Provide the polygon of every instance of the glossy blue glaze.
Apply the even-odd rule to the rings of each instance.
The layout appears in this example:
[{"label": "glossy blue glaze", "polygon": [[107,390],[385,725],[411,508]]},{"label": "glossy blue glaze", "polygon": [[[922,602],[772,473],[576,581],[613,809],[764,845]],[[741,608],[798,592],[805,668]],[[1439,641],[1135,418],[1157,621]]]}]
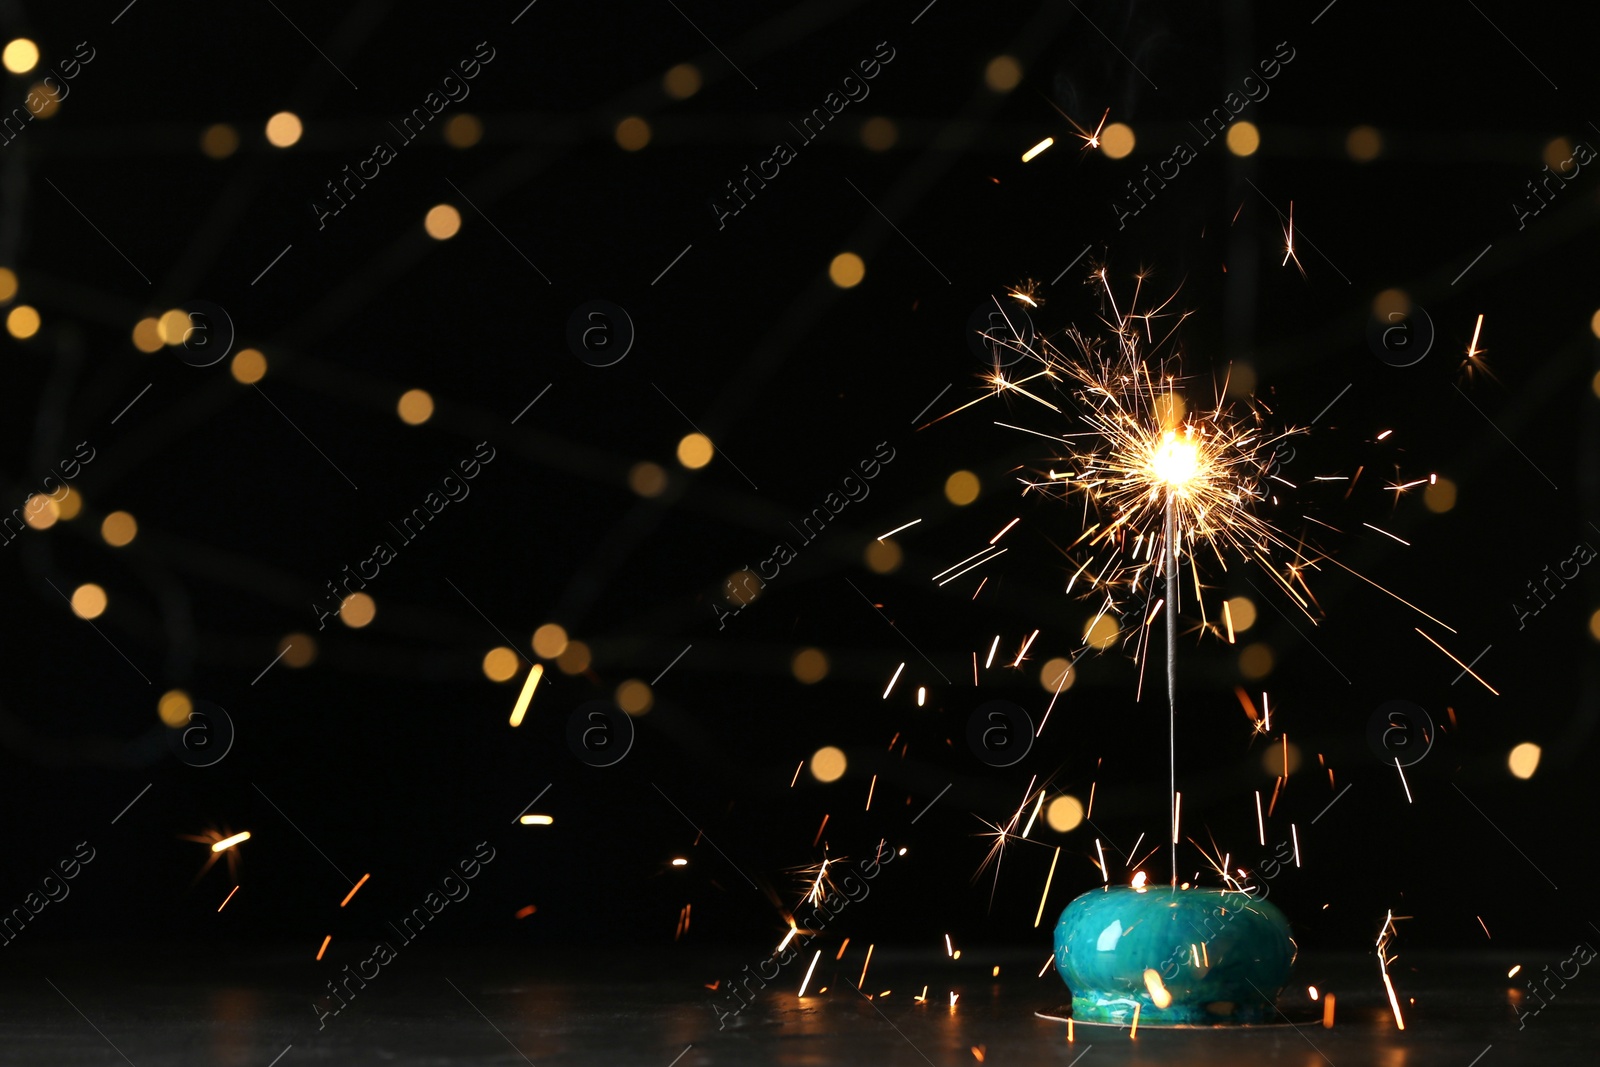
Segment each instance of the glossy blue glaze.
[{"label": "glossy blue glaze", "polygon": [[[1055,962],[1072,995],[1072,1016],[1085,1022],[1129,1023],[1138,1004],[1140,1026],[1269,1021],[1276,1015],[1272,1004],[1287,982],[1297,951],[1284,915],[1268,901],[1218,889],[1112,886],[1083,893],[1064,909],[1054,931]],[[1163,1008],[1157,1000],[1171,998]]]}]

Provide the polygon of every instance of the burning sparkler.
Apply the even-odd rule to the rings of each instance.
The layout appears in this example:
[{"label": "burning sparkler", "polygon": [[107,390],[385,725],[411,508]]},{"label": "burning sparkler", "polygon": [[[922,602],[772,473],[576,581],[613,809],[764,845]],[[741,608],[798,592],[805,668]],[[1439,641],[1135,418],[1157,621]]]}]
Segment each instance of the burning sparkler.
[{"label": "burning sparkler", "polygon": [[1085,510],[1099,516],[1068,549],[1084,555],[1067,584],[1068,593],[1082,579],[1089,595],[1103,597],[1099,616],[1119,611],[1124,599],[1158,597],[1138,631],[1136,657],[1141,665],[1141,688],[1152,623],[1164,613],[1167,659],[1173,886],[1177,880],[1178,803],[1175,779],[1176,649],[1181,606],[1180,569],[1187,562],[1204,626],[1215,628],[1205,613],[1196,554],[1208,548],[1225,568],[1224,552],[1260,565],[1308,616],[1314,602],[1301,573],[1315,561],[1256,511],[1279,444],[1299,430],[1270,431],[1266,426],[1263,405],[1252,401],[1237,412],[1226,403],[1220,388],[1211,408],[1190,410],[1175,354],[1161,355],[1177,326],[1156,340],[1154,321],[1168,316],[1164,305],[1138,312],[1138,291],[1126,315],[1120,308],[1103,266],[1092,274],[1110,310],[1111,342],[1069,329],[1070,357],[1048,341],[1016,346],[1025,360],[1020,373],[1009,376],[998,368],[986,378],[995,395],[1016,393],[1061,414],[1064,408],[1038,395],[1034,380],[1045,379],[1075,402],[1086,430],[1059,435],[1039,434],[1066,443],[1066,471],[1050,470],[1045,480],[1027,483],[1027,489],[1085,495]]}]

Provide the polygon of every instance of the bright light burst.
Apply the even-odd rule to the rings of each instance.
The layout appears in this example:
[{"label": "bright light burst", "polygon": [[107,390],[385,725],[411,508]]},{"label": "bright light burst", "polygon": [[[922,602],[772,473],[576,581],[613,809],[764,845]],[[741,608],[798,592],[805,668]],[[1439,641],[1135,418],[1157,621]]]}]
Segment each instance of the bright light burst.
[{"label": "bright light burst", "polygon": [[[1110,338],[1092,338],[1073,328],[1065,334],[1071,351],[1065,353],[1047,340],[1016,348],[1024,358],[1013,368],[984,375],[994,394],[1018,394],[1063,415],[1072,410],[1083,429],[1056,434],[1010,427],[1063,442],[1067,448],[1043,480],[1027,482],[1027,488],[1085,496],[1086,530],[1067,550],[1075,563],[1067,591],[1084,582],[1086,594],[1104,596],[1103,612],[1121,611],[1123,599],[1146,602],[1170,565],[1190,573],[1203,625],[1215,630],[1203,603],[1197,558],[1205,549],[1226,570],[1229,555],[1258,564],[1309,616],[1314,602],[1301,574],[1317,561],[1256,511],[1271,494],[1271,482],[1293,485],[1270,471],[1280,443],[1302,429],[1269,430],[1266,405],[1254,400],[1230,407],[1220,386],[1210,407],[1190,407],[1176,354],[1161,354],[1174,335],[1176,324],[1157,341],[1155,323],[1170,316],[1164,304],[1149,311],[1131,310],[1121,313],[1103,266],[1091,275],[1109,308]],[[1043,398],[1039,378],[1068,395],[1066,407]],[[1166,604],[1157,599],[1146,614],[1151,621]]]}]

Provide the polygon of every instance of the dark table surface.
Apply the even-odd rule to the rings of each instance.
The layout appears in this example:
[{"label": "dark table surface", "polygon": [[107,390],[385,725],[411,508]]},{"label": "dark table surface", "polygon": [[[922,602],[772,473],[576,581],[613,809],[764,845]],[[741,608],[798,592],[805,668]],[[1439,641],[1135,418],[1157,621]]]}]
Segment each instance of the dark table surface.
[{"label": "dark table surface", "polygon": [[[1600,981],[1581,971],[1563,987],[1551,979],[1544,1009],[1527,1017],[1526,979],[1560,963],[1559,953],[1404,954],[1390,966],[1407,1028],[1397,1029],[1373,954],[1302,956],[1281,1004],[1294,1024],[1199,1031],[1076,1026],[1070,1043],[1065,1024],[1036,1017],[1060,1007],[1068,997],[1053,968],[1038,976],[1047,954],[968,950],[961,960],[885,948],[874,953],[865,985],[870,1000],[851,985],[861,976],[859,952],[838,964],[825,952],[803,1000],[796,997],[807,951],[745,1010],[718,1026],[728,980],[754,958],[685,951],[514,954],[499,950],[404,951],[321,1023],[313,1002],[337,971],[312,960],[256,950],[55,948],[35,945],[6,959],[0,1064],[293,1067],[307,1062],[404,1067],[441,1064],[585,1064],[696,1067],[717,1064],[833,1065],[1083,1064],[1088,1067],[1130,1064],[1448,1067],[1594,1063]],[[1337,996],[1334,1026],[1325,1029],[1306,992],[1309,983]]]}]

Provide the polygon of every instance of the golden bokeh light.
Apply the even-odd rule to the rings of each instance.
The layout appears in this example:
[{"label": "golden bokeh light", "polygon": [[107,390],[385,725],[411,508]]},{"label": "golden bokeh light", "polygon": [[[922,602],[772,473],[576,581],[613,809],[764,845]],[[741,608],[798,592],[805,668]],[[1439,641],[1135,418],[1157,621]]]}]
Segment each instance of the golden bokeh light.
[{"label": "golden bokeh light", "polygon": [[1375,296],[1372,305],[1372,316],[1382,322],[1396,321],[1411,314],[1412,303],[1408,293],[1398,288],[1390,288],[1382,291]]},{"label": "golden bokeh light", "polygon": [[1525,780],[1531,778],[1536,771],[1543,751],[1540,746],[1531,742],[1524,742],[1515,746],[1510,752],[1508,759],[1508,765],[1511,772],[1515,777]]},{"label": "golden bokeh light", "polygon": [[1302,761],[1302,753],[1296,744],[1280,740],[1262,750],[1261,763],[1264,772],[1275,777],[1288,775],[1298,771]]},{"label": "golden bokeh light", "polygon": [[201,135],[200,146],[202,153],[213,160],[218,160],[230,157],[239,147],[239,135],[233,126],[224,123],[208,126]]},{"label": "golden bokeh light", "polygon": [[[7,303],[16,296],[19,286],[19,280],[15,272],[8,268],[0,267],[0,303]],[[1600,320],[1600,312],[1597,312],[1597,320]]]},{"label": "golden bokeh light", "polygon": [[83,506],[83,496],[71,487],[66,485],[64,494],[56,503],[57,512],[62,520],[69,521],[77,517]]},{"label": "golden bokeh light", "polygon": [[1259,149],[1261,140],[1259,129],[1251,122],[1242,120],[1231,125],[1226,131],[1226,145],[1232,154],[1239,157],[1247,157],[1252,155]]},{"label": "golden bokeh light", "polygon": [[[31,85],[27,96],[40,101],[38,109],[33,112],[37,119],[48,119],[52,117],[58,112],[62,98],[58,89],[52,89],[48,83],[48,79]],[[32,111],[33,105],[29,103],[28,108]]]},{"label": "golden bokeh light", "polygon": [[714,455],[714,447],[708,436],[695,432],[684,436],[679,442],[676,449],[677,459],[682,466],[690,470],[701,469],[710,463]]},{"label": "golden bokeh light", "polygon": [[403,393],[397,403],[397,412],[402,421],[412,426],[424,424],[431,418],[434,412],[434,400],[427,391],[419,388],[414,388]]},{"label": "golden bokeh light", "polygon": [[165,345],[176,347],[183,343],[194,323],[187,311],[175,308],[167,311],[160,316],[157,323],[158,336]]},{"label": "golden bokeh light", "polygon": [[957,506],[965,506],[974,502],[979,496],[981,487],[977,474],[967,470],[959,470],[949,475],[945,482],[943,492],[949,502]]},{"label": "golden bokeh light", "polygon": [[[1590,328],[1595,337],[1600,338],[1600,310],[1596,310],[1593,314],[1590,321]],[[1,300],[7,297],[0,296]]]},{"label": "golden bokeh light", "polygon": [[36,309],[29,305],[19,304],[7,314],[6,327],[9,334],[19,340],[26,340],[36,335],[42,326],[41,316]]},{"label": "golden bokeh light", "polygon": [[366,593],[356,592],[344,598],[339,615],[340,620],[348,627],[355,629],[364,628],[375,619],[376,607],[374,599]]},{"label": "golden bokeh light", "polygon": [[647,146],[652,137],[652,129],[646,120],[638,116],[628,116],[617,123],[614,132],[616,144],[625,151],[636,152]]},{"label": "golden bokeh light", "polygon": [[1134,149],[1136,142],[1134,131],[1126,124],[1118,122],[1106,126],[1100,133],[1100,149],[1109,159],[1121,159],[1129,155]]},{"label": "golden bokeh light", "polygon": [[104,613],[108,606],[108,597],[103,588],[93,583],[86,583],[75,589],[70,599],[72,609],[79,617],[89,620],[97,618]]},{"label": "golden bokeh light", "polygon": [[1591,384],[1592,390],[1596,395],[1598,397],[1600,397],[1600,372],[1596,372]]},{"label": "golden bokeh light", "polygon": [[702,76],[697,66],[692,63],[681,63],[670,68],[663,76],[663,89],[672,99],[683,100],[693,96],[702,87]]},{"label": "golden bokeh light", "polygon": [[853,288],[864,279],[865,267],[863,259],[855,252],[841,252],[831,260],[828,270],[830,280],[838,287],[844,289]]},{"label": "golden bokeh light", "polygon": [[1230,598],[1226,601],[1226,606],[1233,631],[1238,634],[1247,631],[1253,627],[1257,620],[1257,610],[1255,604],[1248,596],[1241,595]]},{"label": "golden bokeh light", "polygon": [[814,684],[824,679],[829,672],[829,662],[825,653],[819,648],[804,648],[797,652],[791,660],[791,670],[794,677],[803,684]]},{"label": "golden bokeh light", "polygon": [[158,700],[158,716],[165,725],[171,728],[184,727],[189,721],[193,708],[192,700],[184,690],[174,689],[163,694]]},{"label": "golden bokeh light", "polygon": [[829,783],[839,780],[844,774],[847,768],[847,761],[844,751],[834,746],[825,746],[815,751],[810,760],[810,773],[818,782]]},{"label": "golden bokeh light", "polygon": [[282,661],[287,667],[299,669],[309,666],[317,660],[318,646],[316,641],[311,635],[300,632],[288,633],[278,644],[276,651],[282,655]]},{"label": "golden bokeh light", "polygon": [[1229,368],[1226,381],[1226,395],[1231,398],[1240,399],[1249,398],[1255,394],[1257,383],[1257,375],[1253,365],[1246,362],[1233,362]]},{"label": "golden bokeh light", "polygon": [[259,350],[252,348],[245,348],[236,353],[230,364],[230,370],[234,379],[242,384],[253,384],[260,381],[265,376],[268,366],[266,358]]},{"label": "golden bokeh light", "polygon": [[1241,650],[1238,659],[1239,670],[1247,680],[1260,680],[1270,674],[1274,667],[1274,656],[1271,649],[1267,644],[1258,642],[1250,645]]},{"label": "golden bokeh light", "polygon": [[753,570],[745,568],[730,575],[723,584],[723,595],[725,599],[741,608],[753,602],[763,592],[763,584]]},{"label": "golden bokeh light", "polygon": [[1085,813],[1082,803],[1075,797],[1068,795],[1062,795],[1053,799],[1047,806],[1045,810],[1046,821],[1050,828],[1060,833],[1070,832],[1083,822]]},{"label": "golden bokeh light", "polygon": [[535,654],[545,659],[554,659],[562,655],[569,643],[568,632],[560,625],[552,622],[544,624],[537,628],[532,637],[531,646]]},{"label": "golden bokeh light", "polygon": [[1117,619],[1109,614],[1099,614],[1086,621],[1083,631],[1083,638],[1086,645],[1098,651],[1102,651],[1108,648],[1118,640],[1120,629]]},{"label": "golden bokeh light", "polygon": [[558,668],[564,673],[571,675],[581,674],[589,669],[592,661],[592,653],[588,645],[580,641],[570,641],[556,660]]},{"label": "golden bokeh light", "polygon": [[1383,148],[1382,137],[1377,129],[1369,125],[1358,125],[1350,130],[1346,138],[1345,149],[1352,160],[1362,163],[1370,162],[1381,154]]},{"label": "golden bokeh light", "polygon": [[1434,483],[1427,486],[1423,492],[1423,502],[1426,508],[1433,513],[1442,514],[1452,510],[1457,501],[1457,485],[1451,480],[1440,476]]},{"label": "golden bokeh light", "polygon": [[454,116],[444,124],[443,136],[446,143],[453,148],[464,149],[474,146],[483,138],[483,122],[471,113],[463,113]]},{"label": "golden bokeh light", "polygon": [[132,331],[132,342],[139,351],[149,354],[157,351],[163,346],[164,342],[161,336],[159,320],[154,317],[146,317],[137,322]]},{"label": "golden bokeh light", "polygon": [[1010,92],[1021,82],[1023,74],[1021,65],[1016,58],[1005,54],[994,57],[986,66],[984,75],[985,85],[994,92]]},{"label": "golden bokeh light", "polygon": [[898,126],[888,117],[877,116],[867,120],[861,125],[860,136],[863,145],[869,150],[877,152],[887,151],[897,143],[899,136]]},{"label": "golden bokeh light", "polygon": [[614,699],[618,707],[631,716],[643,716],[651,710],[654,700],[652,688],[649,684],[639,679],[628,679],[620,684],[615,690]]},{"label": "golden bokeh light", "polygon": [[45,530],[54,525],[61,517],[61,511],[58,502],[47,494],[32,494],[23,502],[24,523],[36,530]]},{"label": "golden bokeh light", "polygon": [[427,235],[438,241],[449,240],[461,230],[462,220],[459,210],[447,203],[441,203],[429,209],[424,220],[424,227]]},{"label": "golden bokeh light", "polygon": [[658,464],[648,461],[641,461],[631,468],[628,475],[628,483],[631,490],[641,497],[654,498],[664,492],[668,484],[667,472]]},{"label": "golden bokeh light", "polygon": [[131,543],[137,535],[137,522],[132,514],[120,510],[109,513],[103,520],[101,526],[101,535],[106,544],[113,547],[123,547]]},{"label": "golden bokeh light", "polygon": [[[1572,177],[1576,172],[1572,141],[1565,137],[1557,137],[1546,143],[1542,151],[1542,161],[1554,172],[1564,177]],[[1568,164],[1565,168],[1562,164]]]},{"label": "golden bokeh light", "polygon": [[1041,668],[1039,679],[1043,689],[1052,694],[1070,689],[1076,681],[1076,672],[1070,660],[1062,657],[1055,657],[1046,661]]},{"label": "golden bokeh light", "polygon": [[299,141],[303,133],[303,126],[298,116],[288,111],[281,111],[271,116],[265,126],[265,134],[269,143],[278,148],[289,148]]},{"label": "golden bokeh light", "polygon": [[521,660],[518,654],[509,647],[502,646],[490,649],[482,658],[481,667],[484,674],[489,680],[499,683],[508,681],[515,677],[518,672]]},{"label": "golden bokeh light", "polygon": [[0,56],[0,60],[7,71],[13,74],[23,74],[32,70],[38,63],[40,56],[39,48],[32,40],[19,37],[8,42]]},{"label": "golden bokeh light", "polygon": [[1591,636],[1598,642],[1600,642],[1600,609],[1597,609],[1591,616],[1589,620],[1589,628]]},{"label": "golden bokeh light", "polygon": [[894,573],[903,563],[903,551],[897,542],[889,539],[881,542],[876,540],[869,542],[864,552],[864,562],[874,573],[883,574]]}]

